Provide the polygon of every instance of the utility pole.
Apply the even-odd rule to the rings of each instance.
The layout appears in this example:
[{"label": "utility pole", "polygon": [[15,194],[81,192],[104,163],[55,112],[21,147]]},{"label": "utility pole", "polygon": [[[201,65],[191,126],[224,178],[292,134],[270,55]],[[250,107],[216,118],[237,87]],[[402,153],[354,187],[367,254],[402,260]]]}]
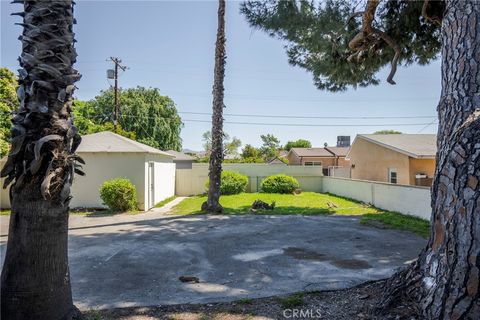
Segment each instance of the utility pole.
[{"label": "utility pole", "polygon": [[122,62],[119,58],[115,57],[110,57],[110,59],[114,64],[114,76],[113,74],[114,82],[114,127],[115,133],[117,130],[118,120],[119,116],[119,112],[118,93],[118,70],[119,68],[124,71],[128,68],[126,66],[122,66],[121,63]]}]

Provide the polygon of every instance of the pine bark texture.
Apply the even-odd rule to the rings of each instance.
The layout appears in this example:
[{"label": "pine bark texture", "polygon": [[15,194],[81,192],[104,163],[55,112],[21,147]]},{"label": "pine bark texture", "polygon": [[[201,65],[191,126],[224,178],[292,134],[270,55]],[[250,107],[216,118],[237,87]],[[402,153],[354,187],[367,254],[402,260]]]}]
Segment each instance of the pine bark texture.
[{"label": "pine bark texture", "polygon": [[209,162],[209,181],[210,179],[207,201],[202,204],[202,211],[206,211],[214,213],[222,213],[223,209],[219,202],[222,166],[222,162],[224,157],[223,142],[224,133],[223,128],[224,89],[224,84],[226,57],[225,19],[225,0],[219,0],[218,17],[218,24],[215,55],[215,67],[214,74],[213,97],[212,132],[212,147]]},{"label": "pine bark texture", "polygon": [[480,292],[479,288],[480,252],[480,2],[451,0],[446,3],[446,9],[442,24],[442,91],[438,108],[439,124],[437,144],[438,148],[435,180],[432,187],[432,199],[431,236],[427,246],[420,255],[418,260],[407,269],[395,275],[388,283],[386,288],[391,304],[396,297],[403,301],[414,300],[419,302],[419,310],[425,319],[480,319]]},{"label": "pine bark texture", "polygon": [[83,174],[77,162],[84,162],[74,154],[81,140],[71,118],[72,96],[75,82],[81,77],[73,67],[76,57],[73,28],[73,4],[72,0],[52,1],[17,1],[24,4],[24,11],[16,14],[23,18],[23,33],[19,38],[22,42],[22,53],[19,59],[20,64],[18,96],[20,100],[20,106],[13,116],[12,146],[1,175],[6,178],[5,188],[11,183],[10,194],[12,206],[7,247],[1,278],[1,320],[56,320],[71,319],[74,309],[72,300],[68,262],[68,209],[74,172]]}]

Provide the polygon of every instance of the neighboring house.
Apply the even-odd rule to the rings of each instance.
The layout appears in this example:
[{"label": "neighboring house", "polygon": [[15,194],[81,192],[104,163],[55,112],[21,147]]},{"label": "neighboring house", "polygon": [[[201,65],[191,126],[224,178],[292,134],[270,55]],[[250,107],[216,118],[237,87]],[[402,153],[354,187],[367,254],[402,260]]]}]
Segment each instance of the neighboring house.
[{"label": "neighboring house", "polygon": [[356,179],[369,180],[411,185],[430,186],[434,175],[435,167],[435,156],[437,151],[435,134],[385,134],[381,135],[369,134],[357,135],[347,156],[350,160],[351,164],[351,178]]},{"label": "neighboring house", "polygon": [[172,150],[168,150],[167,153],[172,155],[173,157],[174,155],[173,161],[176,165],[176,169],[190,169],[192,168],[192,164],[196,159],[196,158],[185,153]]},{"label": "neighboring house", "polygon": [[72,199],[69,207],[91,207],[95,208],[104,207],[99,195],[99,188],[105,180],[116,178],[127,178],[135,185],[137,192],[138,205],[140,210],[147,210],[151,208],[157,203],[173,195],[175,190],[175,166],[172,155],[162,151],[107,131],[83,136],[77,152],[87,163],[82,167],[86,175],[82,177],[77,175],[72,186]]},{"label": "neighboring house", "polygon": [[289,152],[290,151],[284,150],[280,150],[278,156],[278,158],[286,158]]},{"label": "neighboring house", "polygon": [[278,156],[273,158],[266,163],[269,165],[288,165],[283,161],[281,160],[281,156]]},{"label": "neighboring house", "polygon": [[346,158],[349,148],[347,147],[324,147],[320,148],[292,148],[289,152],[286,157],[289,161],[289,165],[318,166],[322,166],[325,175],[329,175],[329,167],[350,167],[350,162]]}]

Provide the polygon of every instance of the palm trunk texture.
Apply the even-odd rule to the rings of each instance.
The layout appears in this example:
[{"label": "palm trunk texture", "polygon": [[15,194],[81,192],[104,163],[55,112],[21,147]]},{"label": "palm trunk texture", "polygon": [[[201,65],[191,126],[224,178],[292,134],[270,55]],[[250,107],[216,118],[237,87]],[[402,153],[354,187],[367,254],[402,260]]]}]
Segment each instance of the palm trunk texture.
[{"label": "palm trunk texture", "polygon": [[56,320],[71,319],[74,310],[71,291],[67,249],[68,233],[68,215],[71,183],[75,172],[82,174],[78,162],[84,162],[74,154],[81,140],[71,119],[72,96],[75,82],[81,78],[73,66],[77,56],[74,47],[73,18],[73,4],[72,0],[52,1],[17,1],[24,4],[24,11],[16,14],[23,17],[23,32],[20,38],[22,42],[22,53],[20,57],[19,86],[17,92],[21,107],[14,113],[12,135],[12,146],[6,163],[0,174],[6,178],[4,188],[11,183],[10,192],[12,209],[6,255],[1,277],[1,320]]},{"label": "palm trunk texture", "polygon": [[213,96],[212,134],[212,148],[209,163],[209,188],[207,201],[202,204],[202,211],[217,213],[222,213],[223,209],[219,202],[222,166],[224,154],[223,147],[223,139],[224,135],[223,128],[224,89],[224,84],[226,57],[226,53],[225,44],[226,40],[225,33],[225,0],[219,0],[218,17],[218,25],[216,45],[215,56],[215,62]]}]

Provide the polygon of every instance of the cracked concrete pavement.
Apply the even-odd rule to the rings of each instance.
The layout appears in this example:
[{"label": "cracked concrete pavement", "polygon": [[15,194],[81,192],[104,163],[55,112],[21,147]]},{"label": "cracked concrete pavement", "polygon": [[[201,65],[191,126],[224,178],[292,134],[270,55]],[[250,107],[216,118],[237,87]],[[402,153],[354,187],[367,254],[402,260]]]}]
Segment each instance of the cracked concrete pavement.
[{"label": "cracked concrete pavement", "polygon": [[[380,229],[359,225],[359,217],[325,216],[225,216],[203,215],[183,217],[165,215],[161,212],[151,212],[137,215],[122,215],[91,217],[74,215],[70,218],[69,251],[72,287],[75,304],[82,309],[156,305],[186,303],[201,303],[270,296],[306,290],[334,289],[350,287],[365,281],[388,277],[399,267],[414,259],[427,240],[410,233],[386,229]],[[6,242],[5,227],[8,217],[2,217],[2,235],[0,239],[2,259]],[[182,283],[178,278],[185,275],[198,277],[201,283]]]}]

